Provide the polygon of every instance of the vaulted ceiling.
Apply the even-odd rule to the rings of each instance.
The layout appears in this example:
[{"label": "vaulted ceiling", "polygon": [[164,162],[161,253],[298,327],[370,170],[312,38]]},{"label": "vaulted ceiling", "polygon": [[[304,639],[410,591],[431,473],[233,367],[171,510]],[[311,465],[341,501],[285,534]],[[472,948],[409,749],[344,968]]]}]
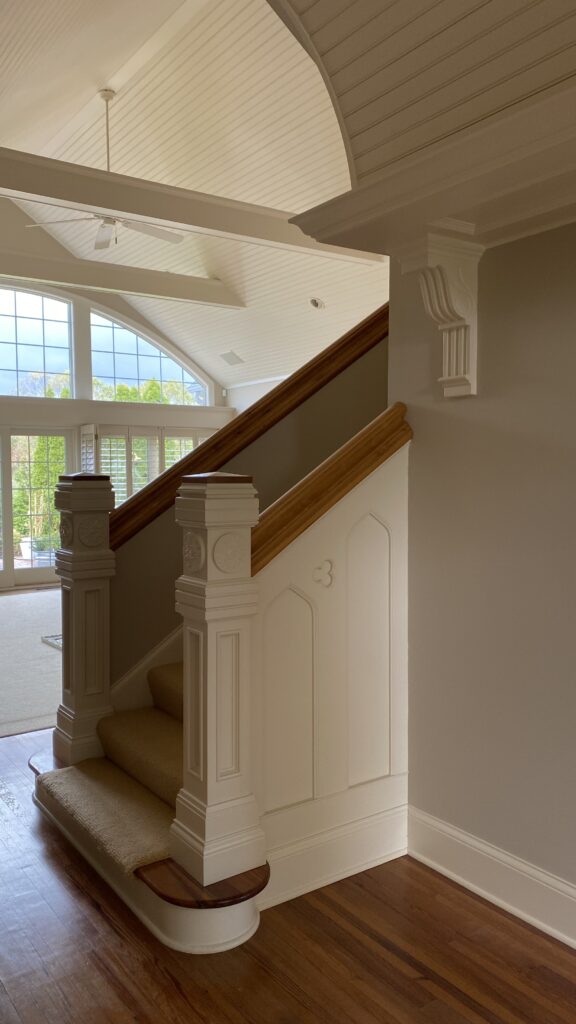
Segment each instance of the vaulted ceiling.
[{"label": "vaulted ceiling", "polygon": [[[43,0],[9,0],[2,8],[0,43],[0,145],[97,168],[105,168],[104,106],[97,91],[106,86],[116,90],[110,109],[112,171],[297,214],[350,188],[348,164],[336,115],[318,69],[265,0],[166,0],[161,6],[151,0]],[[171,274],[219,277],[246,304],[244,309],[217,309],[209,306],[126,296],[130,305],[224,386],[289,373],[387,298],[387,262],[331,256],[324,252],[300,252],[259,243],[187,232],[183,243],[175,246],[131,232],[119,231],[118,243],[103,251],[94,251],[95,222],[72,222],[44,228],[74,258],[151,269]],[[18,201],[27,218],[39,223],[68,217],[77,221],[81,214],[42,203]],[[23,251],[39,231],[26,231],[23,219],[11,217],[10,247]],[[243,361],[231,367],[220,356],[232,349]],[[310,297],[319,297],[325,305],[319,311],[310,305]],[[8,201],[0,202],[0,219]]]},{"label": "vaulted ceiling", "polygon": [[337,112],[350,164],[353,187],[347,194],[323,202],[318,209],[297,214],[294,221],[306,234],[326,242],[372,248],[400,258],[428,233],[438,231],[488,247],[576,219],[576,6],[572,0],[268,0],[318,66]]}]

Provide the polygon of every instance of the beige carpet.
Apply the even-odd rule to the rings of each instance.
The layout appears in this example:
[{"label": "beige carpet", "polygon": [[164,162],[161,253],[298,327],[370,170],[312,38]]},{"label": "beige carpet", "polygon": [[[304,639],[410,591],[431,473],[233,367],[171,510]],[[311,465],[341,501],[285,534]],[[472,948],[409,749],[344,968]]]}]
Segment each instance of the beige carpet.
[{"label": "beige carpet", "polygon": [[119,712],[101,719],[98,725],[98,734],[106,756],[125,772],[137,780],[159,798],[174,808],[177,795],[182,785],[183,743],[181,722],[155,707]]},{"label": "beige carpet", "polygon": [[82,761],[79,765],[41,774],[37,780],[37,793],[42,804],[61,819],[57,809],[62,808],[74,824],[90,837],[90,841],[103,853],[110,857],[123,871],[130,873],[140,866],[167,858],[169,854],[168,833],[174,815],[171,808],[105,758]]},{"label": "beige carpet", "polygon": [[61,633],[60,587],[54,589],[0,594],[0,737],[55,726],[56,712],[60,700],[62,655],[59,651],[41,642],[41,636]]}]

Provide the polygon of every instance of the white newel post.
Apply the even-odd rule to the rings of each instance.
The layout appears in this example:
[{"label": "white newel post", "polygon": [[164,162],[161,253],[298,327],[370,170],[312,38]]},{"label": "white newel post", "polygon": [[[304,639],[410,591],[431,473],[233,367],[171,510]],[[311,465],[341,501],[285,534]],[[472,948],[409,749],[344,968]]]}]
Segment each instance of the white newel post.
[{"label": "white newel post", "polygon": [[257,610],[257,589],[251,577],[251,528],[258,522],[258,499],[250,477],[218,473],[185,477],[176,502],[176,520],[183,528],[183,573],[176,583],[176,607],[184,621],[184,759],[183,786],[176,801],[176,816],[171,828],[171,854],[200,884],[207,885],[266,863],[265,841],[251,784],[250,717],[250,651],[251,619]]},{"label": "white newel post", "polygon": [[103,754],[96,730],[98,721],[113,710],[110,703],[109,646],[109,579],[114,574],[115,556],[109,548],[109,513],[114,507],[114,496],[109,477],[79,473],[60,476],[55,495],[55,504],[60,513],[60,548],[56,554],[56,572],[61,577],[62,591],[63,668],[62,701],[57,712],[57,725],[53,735],[54,754],[67,766],[87,758]]}]

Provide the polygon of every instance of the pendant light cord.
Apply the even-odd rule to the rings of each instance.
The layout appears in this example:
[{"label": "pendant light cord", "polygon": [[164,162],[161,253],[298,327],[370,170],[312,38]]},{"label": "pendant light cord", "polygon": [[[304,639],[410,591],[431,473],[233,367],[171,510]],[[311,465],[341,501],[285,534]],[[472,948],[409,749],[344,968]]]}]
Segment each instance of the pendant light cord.
[{"label": "pendant light cord", "polygon": [[105,103],[105,125],[106,147],[106,168],[107,172],[110,172],[110,129],[109,108],[110,102],[115,96],[114,90],[107,88],[99,91],[99,95]]},{"label": "pendant light cord", "polygon": [[106,127],[106,169],[109,173],[110,169],[110,140],[109,117],[109,100],[110,99],[106,98],[105,103]]}]

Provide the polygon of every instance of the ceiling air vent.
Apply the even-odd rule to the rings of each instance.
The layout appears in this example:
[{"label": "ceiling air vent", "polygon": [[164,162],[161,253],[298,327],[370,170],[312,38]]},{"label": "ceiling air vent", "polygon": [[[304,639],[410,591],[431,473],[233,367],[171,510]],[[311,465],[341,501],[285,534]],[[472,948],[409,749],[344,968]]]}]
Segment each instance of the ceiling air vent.
[{"label": "ceiling air vent", "polygon": [[245,362],[238,354],[231,350],[228,352],[220,354],[220,358],[222,358],[227,364],[232,365],[236,365]]}]

